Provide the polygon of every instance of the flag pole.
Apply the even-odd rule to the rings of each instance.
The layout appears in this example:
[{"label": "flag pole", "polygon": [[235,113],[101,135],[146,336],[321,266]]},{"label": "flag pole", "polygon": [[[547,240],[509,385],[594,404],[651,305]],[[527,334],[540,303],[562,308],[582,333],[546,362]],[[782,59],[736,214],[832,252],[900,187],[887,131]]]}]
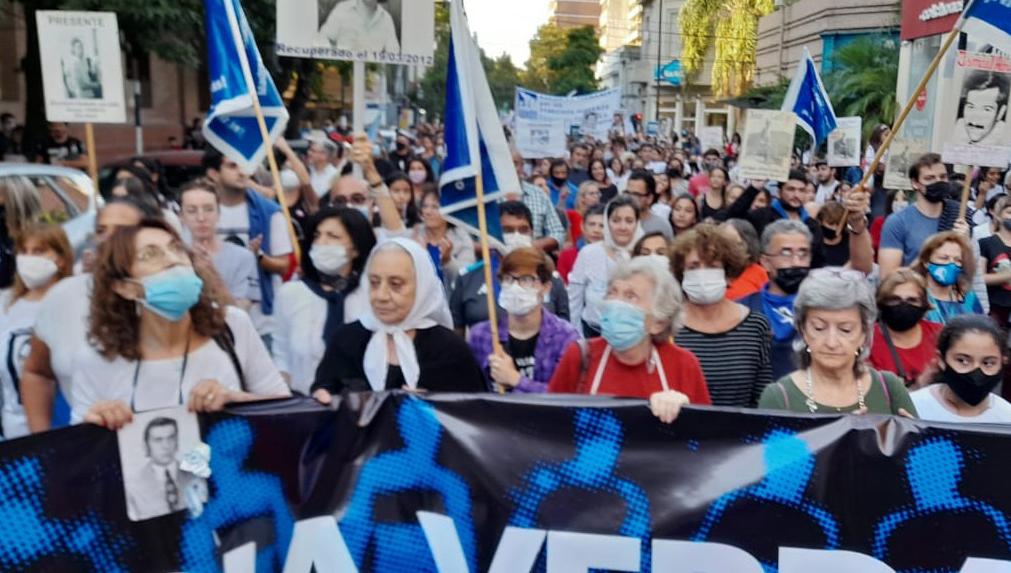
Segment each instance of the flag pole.
[{"label": "flag pole", "polygon": [[90,122],[85,122],[85,143],[87,154],[88,171],[89,175],[92,180],[96,193],[99,189],[97,161],[93,124]]},{"label": "flag pole", "polygon": [[[480,237],[480,243],[483,267],[490,332],[493,346],[493,354],[502,355],[503,351],[500,341],[497,317],[497,309],[494,293],[488,230],[487,226],[482,175],[479,170],[475,179],[475,193],[477,201],[477,209]],[[501,384],[496,384],[497,393],[504,394],[505,390]]]},{"label": "flag pole", "polygon": [[301,260],[300,246],[294,228],[290,212],[286,203],[272,144],[258,96],[257,87],[253,81],[242,35],[238,25],[237,15],[231,0],[222,0],[228,17],[233,39],[240,64],[250,97],[262,140],[266,149],[266,154],[276,197],[286,222],[287,229],[292,245],[296,263],[299,264]]},{"label": "flag pole", "polygon": [[[954,41],[958,36],[964,24],[964,16],[960,16],[947,36],[939,50],[928,67],[925,74],[917,86],[912,92],[908,100],[890,130],[889,134],[878,149],[872,161],[868,166],[858,186],[864,189],[872,177],[885,153],[902,126],[919,96],[936,71],[941,61]],[[968,3],[971,7],[972,0]],[[966,9],[968,12],[969,5]]]}]

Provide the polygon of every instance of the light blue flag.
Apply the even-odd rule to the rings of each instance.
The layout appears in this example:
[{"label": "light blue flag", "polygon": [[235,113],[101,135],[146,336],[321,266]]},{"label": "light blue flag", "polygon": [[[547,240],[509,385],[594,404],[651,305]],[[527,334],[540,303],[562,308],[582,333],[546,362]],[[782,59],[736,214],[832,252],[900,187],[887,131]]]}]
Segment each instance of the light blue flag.
[{"label": "light blue flag", "polygon": [[281,136],[287,124],[288,113],[269,73],[263,63],[250,28],[238,0],[205,0],[205,17],[208,51],[208,62],[212,102],[202,131],[209,143],[227,157],[235,161],[244,172],[251,173],[262,163],[267,151],[254,112],[252,95],[254,86],[272,142]]},{"label": "light blue flag", "polygon": [[965,19],[964,29],[973,40],[989,44],[1006,53],[1011,51],[1011,0],[972,0],[961,17]]},{"label": "light blue flag", "polygon": [[440,180],[442,212],[446,218],[463,227],[475,235],[479,234],[475,178],[480,173],[482,180],[489,238],[495,241],[501,240],[497,201],[508,191],[519,193],[521,189],[499,116],[480,60],[478,48],[471,35],[461,0],[452,0],[450,8],[451,38],[447,73],[444,134],[447,155]]},{"label": "light blue flag", "polygon": [[799,126],[812,136],[816,145],[822,143],[837,126],[836,117],[829,97],[825,90],[814,63],[806,47],[805,47],[796,72],[788,88],[781,110],[795,112]]}]

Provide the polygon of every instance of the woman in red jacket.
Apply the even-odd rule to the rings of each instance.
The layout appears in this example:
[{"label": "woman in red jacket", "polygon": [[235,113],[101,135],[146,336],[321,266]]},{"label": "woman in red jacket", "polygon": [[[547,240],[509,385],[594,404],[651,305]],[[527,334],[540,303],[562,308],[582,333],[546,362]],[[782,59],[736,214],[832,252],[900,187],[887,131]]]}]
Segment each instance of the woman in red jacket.
[{"label": "woman in red jacket", "polygon": [[684,404],[711,404],[710,398],[699,362],[693,354],[670,341],[671,334],[676,325],[682,299],[680,290],[669,269],[651,258],[638,258],[623,264],[610,279],[601,314],[602,337],[592,339],[582,345],[574,342],[565,352],[549,384],[548,392],[555,393],[603,394],[648,399],[652,413],[666,423],[673,422]]}]

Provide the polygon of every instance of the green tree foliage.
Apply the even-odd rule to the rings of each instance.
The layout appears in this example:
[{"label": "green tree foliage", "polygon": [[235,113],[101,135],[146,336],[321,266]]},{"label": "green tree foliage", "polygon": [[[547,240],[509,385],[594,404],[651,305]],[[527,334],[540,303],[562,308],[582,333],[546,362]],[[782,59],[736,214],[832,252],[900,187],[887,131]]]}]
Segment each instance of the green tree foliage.
[{"label": "green tree foliage", "polygon": [[825,78],[826,88],[831,98],[837,117],[858,116],[863,118],[864,136],[868,137],[874,126],[882,123],[891,125],[897,111],[896,88],[899,53],[897,42],[894,38],[886,36],[872,36],[854,40],[833,53],[834,71]]},{"label": "green tree foliage", "polygon": [[553,87],[557,80],[555,71],[548,63],[560,57],[568,45],[568,38],[566,32],[553,24],[544,24],[538,28],[536,35],[530,41],[530,56],[526,64],[526,69],[522,78],[522,84],[529,89],[544,93],[554,93]]},{"label": "green tree foliage", "polygon": [[554,73],[554,79],[553,92],[559,94],[564,94],[574,91],[580,94],[596,91],[598,87],[594,68],[603,51],[599,44],[598,36],[591,26],[568,29],[566,47],[560,54],[548,60],[548,66]]},{"label": "green tree foliage", "polygon": [[595,91],[597,87],[594,68],[603,51],[599,44],[598,37],[593,28],[589,26],[564,30],[552,24],[545,24],[539,28],[536,35],[530,42],[530,56],[521,83],[527,88],[544,93],[563,95],[571,92],[584,93]]},{"label": "green tree foliage", "polygon": [[[435,4],[436,12],[435,30],[437,43],[434,55],[434,64],[426,72],[420,83],[420,91],[410,95],[415,102],[425,109],[429,118],[442,117],[444,109],[446,76],[448,67],[449,45],[451,35],[448,6],[441,2]],[[490,58],[481,50],[480,56],[491,91],[497,107],[501,109],[511,109],[514,98],[514,90],[519,81],[519,71],[506,53],[495,59]]]}]

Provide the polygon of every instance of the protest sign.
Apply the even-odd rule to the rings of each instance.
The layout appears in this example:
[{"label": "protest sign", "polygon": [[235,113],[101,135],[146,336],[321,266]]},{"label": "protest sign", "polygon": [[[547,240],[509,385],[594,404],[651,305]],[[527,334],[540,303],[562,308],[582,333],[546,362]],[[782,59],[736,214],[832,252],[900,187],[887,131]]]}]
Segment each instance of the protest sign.
[{"label": "protest sign", "polygon": [[281,56],[429,66],[433,65],[434,37],[434,0],[389,0],[385,2],[362,2],[358,0],[278,0],[276,4],[276,53]]},{"label": "protest sign", "polygon": [[36,15],[47,120],[80,123],[125,123],[126,113],[117,14],[109,12],[38,11]]},{"label": "protest sign", "polygon": [[524,121],[518,122],[515,135],[516,139],[516,146],[524,157],[532,158],[555,157],[563,157],[566,152],[566,126],[560,121]]},{"label": "protest sign", "polygon": [[746,179],[756,179],[782,181],[789,175],[796,119],[795,113],[774,110],[748,109],[747,114],[742,149],[739,160],[740,176]]},{"label": "protest sign", "polygon": [[722,153],[724,148],[724,134],[723,127],[719,126],[705,126],[700,129],[698,135],[701,147],[705,151],[711,149],[716,149]]},{"label": "protest sign", "polygon": [[[568,97],[547,95],[521,88],[516,88],[515,109],[517,131],[521,132],[539,129],[528,125],[532,123],[542,125],[549,123],[561,125],[563,134],[573,133],[580,136],[590,136],[606,142],[614,114],[620,112],[621,98],[621,89],[606,90],[585,95]],[[537,150],[523,147],[518,144],[518,149],[525,158],[537,158],[546,156],[536,154]]]},{"label": "protest sign", "polygon": [[383,393],[345,395],[332,410],[305,399],[252,404],[200,417],[202,439],[209,449],[209,499],[187,511],[140,523],[128,520],[122,490],[124,469],[118,463],[116,434],[90,425],[0,443],[0,566],[5,570],[81,571],[311,571],[313,561],[335,571],[509,571],[554,570],[688,571],[724,573],[839,571],[967,571],[984,556],[995,571],[1011,568],[1011,497],[1005,480],[1011,431],[1007,426],[939,427],[903,417],[803,415],[722,408],[685,408],[672,426],[657,421],[642,401],[578,396],[477,396]]},{"label": "protest sign", "polygon": [[917,161],[919,157],[928,152],[928,145],[925,141],[895,138],[892,143],[885,161],[885,173],[883,183],[884,188],[907,190],[912,189],[912,185],[908,175],[909,168]]},{"label": "protest sign", "polygon": [[862,119],[858,117],[839,117],[837,121],[837,128],[828,135],[828,146],[827,161],[829,166],[836,167],[859,166],[861,159],[861,139]]},{"label": "protest sign", "polygon": [[955,60],[955,68],[945,112],[942,159],[948,163],[967,165],[1006,168],[1011,161],[1011,131],[1007,123],[1008,99],[1011,92],[1011,60],[995,54],[986,54],[960,51]]}]

